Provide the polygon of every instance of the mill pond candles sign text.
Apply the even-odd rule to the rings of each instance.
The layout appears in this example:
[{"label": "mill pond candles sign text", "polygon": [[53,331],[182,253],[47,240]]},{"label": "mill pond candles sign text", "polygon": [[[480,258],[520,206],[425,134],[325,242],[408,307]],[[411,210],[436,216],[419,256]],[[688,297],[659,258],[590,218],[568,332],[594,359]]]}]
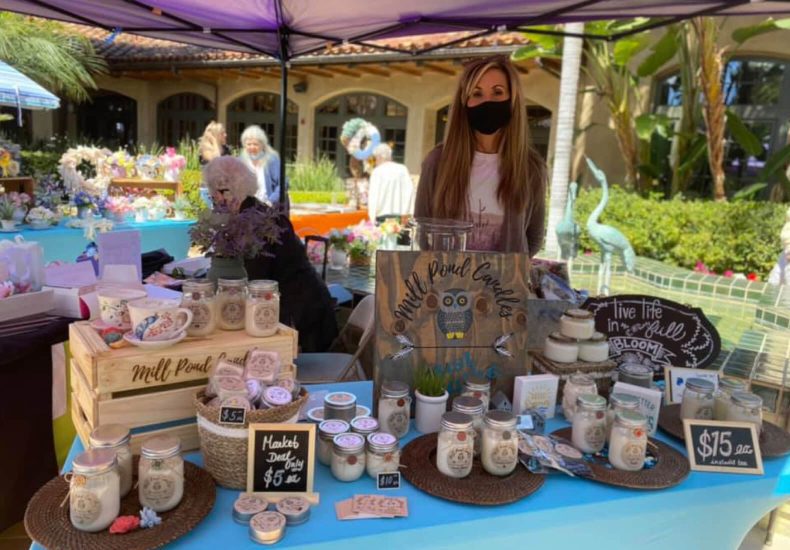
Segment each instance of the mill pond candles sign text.
[{"label": "mill pond candles sign text", "polygon": [[663,374],[663,366],[676,366],[692,368],[702,368],[713,362],[720,352],[721,344],[718,332],[699,308],[693,308],[665,299],[642,295],[623,295],[613,297],[591,298],[582,306],[595,314],[596,330],[609,336],[610,356],[620,364],[624,362],[634,362],[653,365],[656,374]]},{"label": "mill pond candles sign text", "polygon": [[378,251],[376,263],[376,298],[375,381],[378,388],[383,380],[398,380],[411,383],[413,370],[423,365],[429,365],[439,374],[448,376],[450,394],[459,394],[464,381],[470,377],[485,377],[492,381],[492,396],[499,390],[512,397],[513,377],[525,373],[527,341],[527,306],[529,275],[529,259],[527,255],[465,252],[392,252]]},{"label": "mill pond candles sign text", "polygon": [[261,494],[271,500],[297,495],[303,496],[314,504],[318,503],[318,494],[313,492],[315,460],[315,424],[251,424],[249,427],[247,477],[247,492]]},{"label": "mill pond candles sign text", "polygon": [[701,471],[763,475],[763,467],[758,435],[754,424],[742,422],[727,422],[684,419],[685,440],[691,469]]}]

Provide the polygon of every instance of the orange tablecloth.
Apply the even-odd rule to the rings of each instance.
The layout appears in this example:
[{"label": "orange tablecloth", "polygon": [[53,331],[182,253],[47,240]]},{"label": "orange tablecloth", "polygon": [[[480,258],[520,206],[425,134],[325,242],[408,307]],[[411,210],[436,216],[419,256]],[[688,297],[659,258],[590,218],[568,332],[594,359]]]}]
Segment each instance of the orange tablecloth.
[{"label": "orange tablecloth", "polygon": [[294,227],[296,234],[302,237],[309,235],[324,235],[333,229],[343,229],[350,225],[354,225],[367,218],[367,210],[357,210],[357,211],[346,213],[320,213],[304,215],[291,214],[290,219]]}]

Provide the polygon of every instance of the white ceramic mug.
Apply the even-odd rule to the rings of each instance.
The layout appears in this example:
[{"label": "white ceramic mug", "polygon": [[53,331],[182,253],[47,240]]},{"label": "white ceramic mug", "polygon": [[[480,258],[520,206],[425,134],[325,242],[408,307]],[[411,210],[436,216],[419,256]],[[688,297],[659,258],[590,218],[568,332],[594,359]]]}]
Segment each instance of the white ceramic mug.
[{"label": "white ceramic mug", "polygon": [[133,333],[138,339],[146,341],[169,340],[175,338],[191,324],[193,317],[192,311],[186,308],[179,307],[179,302],[175,300],[146,298],[129,302],[128,306]]},{"label": "white ceramic mug", "polygon": [[107,288],[98,291],[98,297],[101,319],[105,324],[117,327],[129,326],[131,322],[127,306],[129,302],[147,297],[146,291],[142,290],[115,288]]}]

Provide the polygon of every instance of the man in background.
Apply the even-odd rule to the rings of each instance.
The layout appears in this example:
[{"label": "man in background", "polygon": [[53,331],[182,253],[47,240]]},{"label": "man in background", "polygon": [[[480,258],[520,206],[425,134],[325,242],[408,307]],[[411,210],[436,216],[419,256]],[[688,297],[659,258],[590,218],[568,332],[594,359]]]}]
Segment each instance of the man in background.
[{"label": "man in background", "polygon": [[376,166],[371,173],[368,197],[368,211],[370,220],[375,223],[377,218],[388,217],[396,217],[400,220],[405,216],[411,216],[413,209],[413,202],[414,186],[408,170],[405,165],[392,161],[392,148],[386,144],[380,144],[374,151]]}]

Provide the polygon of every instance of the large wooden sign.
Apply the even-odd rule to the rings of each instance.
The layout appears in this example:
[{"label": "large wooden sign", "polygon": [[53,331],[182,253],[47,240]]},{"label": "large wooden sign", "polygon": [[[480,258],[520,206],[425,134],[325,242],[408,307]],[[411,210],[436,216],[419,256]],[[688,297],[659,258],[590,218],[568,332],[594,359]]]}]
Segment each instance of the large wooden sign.
[{"label": "large wooden sign", "polygon": [[582,307],[595,313],[596,329],[609,337],[610,357],[621,363],[629,361],[652,365],[656,373],[662,375],[664,366],[674,366],[692,368],[702,368],[712,363],[719,355],[721,344],[719,334],[701,310],[657,297],[642,295],[622,295],[588,299]]},{"label": "large wooden sign", "polygon": [[527,255],[465,252],[380,252],[376,261],[376,306],[375,379],[377,389],[383,381],[398,380],[411,383],[415,368],[426,365],[449,377],[449,392],[454,395],[459,393],[465,380],[471,376],[485,377],[492,381],[492,395],[499,389],[512,398],[513,378],[517,375],[526,374],[528,281],[529,277],[529,259]]}]

